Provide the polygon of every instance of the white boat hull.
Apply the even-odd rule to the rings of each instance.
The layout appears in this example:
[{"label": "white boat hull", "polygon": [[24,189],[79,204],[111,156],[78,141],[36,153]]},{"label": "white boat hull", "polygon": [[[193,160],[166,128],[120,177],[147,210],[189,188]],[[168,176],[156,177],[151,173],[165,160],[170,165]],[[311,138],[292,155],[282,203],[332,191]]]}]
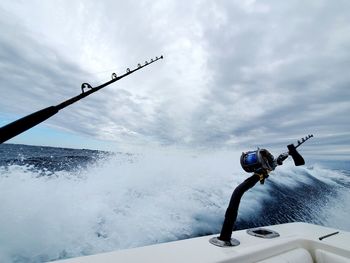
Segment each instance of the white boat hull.
[{"label": "white boat hull", "polygon": [[[235,231],[232,236],[240,241],[240,245],[233,247],[220,247],[212,245],[209,240],[216,235],[202,237],[136,248],[69,259],[60,261],[60,263],[83,263],[102,262],[106,263],[119,262],[199,262],[204,263],[223,262],[240,262],[281,263],[286,262],[290,263],[315,262],[328,262],[341,263],[350,262],[350,233],[345,231],[304,223],[289,223],[265,227],[279,233],[279,237],[268,239],[258,237],[247,234],[246,230]],[[325,237],[321,241],[319,237]],[[326,238],[329,234],[333,234]]]}]

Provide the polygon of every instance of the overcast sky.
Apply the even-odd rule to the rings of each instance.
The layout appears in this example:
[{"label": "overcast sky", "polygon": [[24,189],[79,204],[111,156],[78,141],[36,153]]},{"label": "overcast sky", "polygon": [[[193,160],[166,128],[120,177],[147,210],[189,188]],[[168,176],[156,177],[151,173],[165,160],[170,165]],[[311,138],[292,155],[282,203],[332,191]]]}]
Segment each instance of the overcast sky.
[{"label": "overcast sky", "polygon": [[248,149],[259,146],[282,146],[312,132],[316,136],[308,148],[322,156],[349,159],[350,153],[350,21],[350,0],[284,1],[231,1],[178,1],[172,0],[150,1],[74,1],[4,1],[0,2],[0,124],[5,124],[20,117],[79,94],[81,83],[87,82],[94,86],[109,80],[112,72],[122,75],[127,67],[133,68],[155,56],[164,55],[164,59],[124,79],[65,109],[32,131],[16,138],[12,142],[34,144],[117,150],[131,150],[136,147],[177,147],[189,149]]}]

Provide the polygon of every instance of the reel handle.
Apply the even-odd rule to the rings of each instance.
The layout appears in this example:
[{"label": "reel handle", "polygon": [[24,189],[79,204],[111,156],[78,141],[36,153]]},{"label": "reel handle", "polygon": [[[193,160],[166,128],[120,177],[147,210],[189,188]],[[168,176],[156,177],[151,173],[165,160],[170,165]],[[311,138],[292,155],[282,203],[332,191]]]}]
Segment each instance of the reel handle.
[{"label": "reel handle", "polygon": [[295,164],[295,166],[300,166],[305,164],[305,162],[304,158],[300,155],[296,149],[297,148],[302,144],[314,136],[311,134],[307,136],[306,137],[301,139],[301,140],[302,141],[298,140],[298,143],[295,147],[294,144],[291,144],[287,146],[288,150],[288,154],[291,155]]},{"label": "reel handle", "polygon": [[296,147],[292,144],[291,144],[287,146],[288,150],[289,150],[288,153],[291,157],[292,156],[295,166],[300,166],[305,164],[305,161],[303,157],[297,152]]}]

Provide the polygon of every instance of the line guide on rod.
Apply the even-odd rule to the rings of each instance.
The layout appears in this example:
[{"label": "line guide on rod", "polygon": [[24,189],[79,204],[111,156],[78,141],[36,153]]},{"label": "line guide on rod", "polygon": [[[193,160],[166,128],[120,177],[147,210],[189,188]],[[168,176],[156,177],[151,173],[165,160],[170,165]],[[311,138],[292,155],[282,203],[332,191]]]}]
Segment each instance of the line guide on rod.
[{"label": "line guide on rod", "polygon": [[153,63],[160,59],[163,59],[163,55],[159,57],[157,55],[154,60],[153,58],[149,61],[151,62],[145,61],[144,65],[142,65],[139,63],[135,69],[131,70],[128,68],[126,69],[126,73],[118,77],[116,73],[112,73],[111,78],[113,79],[101,85],[96,87],[92,87],[91,85],[87,83],[83,83],[81,87],[82,93],[85,93],[85,89],[89,89],[97,91],[98,90],[119,80],[124,77],[133,73],[136,71]]}]

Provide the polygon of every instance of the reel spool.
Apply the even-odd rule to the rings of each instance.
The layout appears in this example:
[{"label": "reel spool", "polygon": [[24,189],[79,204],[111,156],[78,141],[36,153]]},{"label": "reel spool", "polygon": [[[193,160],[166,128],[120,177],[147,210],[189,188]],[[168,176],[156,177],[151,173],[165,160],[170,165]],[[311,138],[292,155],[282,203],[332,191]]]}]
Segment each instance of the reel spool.
[{"label": "reel spool", "polygon": [[273,164],[274,159],[272,155],[265,149],[258,149],[254,151],[243,152],[241,156],[240,161],[242,167],[246,172],[251,173],[255,172],[261,169],[270,170],[270,171],[274,169]]}]

